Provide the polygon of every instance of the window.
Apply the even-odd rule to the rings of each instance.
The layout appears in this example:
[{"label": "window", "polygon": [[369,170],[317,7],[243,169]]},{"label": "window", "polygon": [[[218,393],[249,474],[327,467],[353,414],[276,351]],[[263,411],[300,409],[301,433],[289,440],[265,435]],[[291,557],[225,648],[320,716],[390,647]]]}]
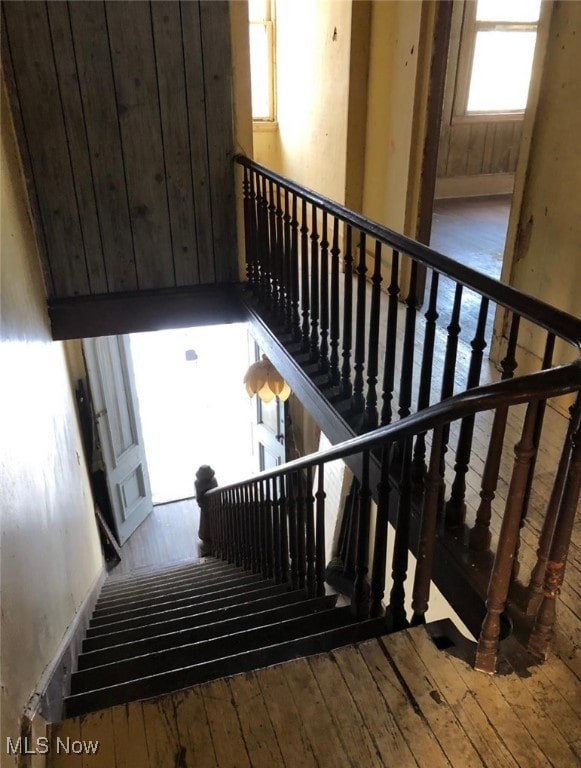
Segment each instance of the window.
[{"label": "window", "polygon": [[466,6],[459,63],[457,96],[455,115],[468,117],[505,114],[510,117],[521,114],[526,107],[537,32],[537,26],[541,0],[479,0],[475,2],[467,2]]},{"label": "window", "polygon": [[275,117],[274,94],[274,38],[272,6],[271,0],[249,0],[249,20],[250,56],[252,99],[252,115],[254,121],[274,121]]}]

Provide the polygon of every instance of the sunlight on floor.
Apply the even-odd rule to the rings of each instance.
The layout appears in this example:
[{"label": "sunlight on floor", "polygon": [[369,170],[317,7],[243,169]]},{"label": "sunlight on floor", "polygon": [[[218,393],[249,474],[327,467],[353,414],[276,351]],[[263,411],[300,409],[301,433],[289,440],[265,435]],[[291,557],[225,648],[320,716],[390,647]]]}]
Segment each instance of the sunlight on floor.
[{"label": "sunlight on floor", "polygon": [[194,496],[195,472],[201,464],[211,464],[221,485],[242,479],[252,473],[254,466],[252,451],[252,406],[241,381],[248,366],[247,324],[231,324],[133,334],[130,337],[142,426],[154,504]]}]

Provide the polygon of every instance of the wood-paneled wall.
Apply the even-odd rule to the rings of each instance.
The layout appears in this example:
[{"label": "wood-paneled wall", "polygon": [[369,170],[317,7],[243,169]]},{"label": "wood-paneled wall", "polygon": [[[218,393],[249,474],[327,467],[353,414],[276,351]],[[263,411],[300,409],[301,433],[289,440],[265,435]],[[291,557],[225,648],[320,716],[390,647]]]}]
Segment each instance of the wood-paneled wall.
[{"label": "wood-paneled wall", "polygon": [[8,83],[50,299],[238,281],[234,192],[232,105],[231,83],[232,75],[228,1],[197,1],[33,2],[10,0],[2,4],[2,60]]}]

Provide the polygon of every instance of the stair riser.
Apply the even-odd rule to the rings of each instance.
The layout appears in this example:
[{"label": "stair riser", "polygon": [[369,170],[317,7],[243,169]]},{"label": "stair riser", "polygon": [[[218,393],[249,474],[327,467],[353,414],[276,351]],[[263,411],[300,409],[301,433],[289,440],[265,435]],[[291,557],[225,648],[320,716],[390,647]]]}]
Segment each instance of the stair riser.
[{"label": "stair riser", "polygon": [[292,605],[304,600],[304,592],[299,591],[281,593],[244,603],[237,603],[233,605],[175,619],[143,625],[133,629],[90,636],[83,641],[83,652],[93,651],[121,644],[156,636],[164,633],[190,629],[195,627],[206,626],[214,622],[219,623],[257,612],[285,605]]},{"label": "stair riser", "polygon": [[207,663],[196,665],[159,675],[69,697],[65,700],[66,716],[71,717],[140,699],[149,698],[219,678],[268,666],[295,658],[327,652],[342,646],[365,640],[378,635],[384,631],[383,619],[349,625],[333,631],[298,639],[271,647],[258,649]]},{"label": "stair riser", "polygon": [[344,610],[331,609],[326,611],[244,631],[231,635],[150,654],[74,673],[71,682],[71,693],[77,693],[165,672],[195,663],[207,662],[237,653],[249,651],[265,645],[272,645],[312,634],[336,629],[344,625],[350,619],[349,608],[346,615]]},{"label": "stair riser", "polygon": [[137,627],[147,624],[163,622],[167,620],[204,613],[228,606],[231,606],[256,599],[286,593],[289,585],[282,584],[270,587],[262,587],[241,593],[194,604],[189,604],[164,611],[160,611],[148,616],[138,616],[110,623],[103,623],[98,626],[88,628],[87,637],[114,632]]},{"label": "stair riser", "polygon": [[145,590],[155,585],[163,585],[181,577],[205,579],[216,575],[232,573],[241,571],[238,567],[220,562],[219,564],[210,566],[193,566],[150,575],[146,577],[130,577],[118,580],[114,579],[105,583],[102,592],[103,597],[141,589]]},{"label": "stair riser", "polygon": [[253,587],[264,584],[264,580],[260,580],[253,583],[245,584],[238,586],[223,588],[210,592],[205,592],[189,597],[187,596],[166,600],[156,604],[123,611],[118,611],[113,614],[98,616],[93,617],[90,622],[91,627],[98,626],[128,619],[149,616],[165,610],[170,609],[174,606],[189,605],[194,606],[200,604],[241,594],[247,591],[252,591]]},{"label": "stair riser", "polygon": [[208,640],[229,635],[258,626],[264,626],[334,608],[335,600],[334,595],[293,604],[216,623],[208,624],[194,628],[148,638],[88,653],[83,653],[79,659],[79,671],[102,665],[109,664],[149,653],[163,651],[175,647]]},{"label": "stair riser", "polygon": [[138,599],[125,599],[117,600],[113,603],[102,605],[98,602],[92,617],[96,619],[106,616],[114,616],[120,613],[125,613],[128,609],[132,611],[150,606],[156,606],[161,604],[188,597],[194,598],[209,593],[215,593],[220,590],[256,583],[262,580],[262,576],[250,575],[242,575],[234,579],[225,578],[202,586],[178,586],[174,590]]}]

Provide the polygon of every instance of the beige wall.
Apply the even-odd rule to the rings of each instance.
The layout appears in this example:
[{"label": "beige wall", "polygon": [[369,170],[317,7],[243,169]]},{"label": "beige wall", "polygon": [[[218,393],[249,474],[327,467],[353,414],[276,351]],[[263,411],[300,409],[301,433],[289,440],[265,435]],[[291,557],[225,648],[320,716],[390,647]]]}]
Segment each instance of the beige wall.
[{"label": "beige wall", "polygon": [[[581,31],[581,3],[555,3],[548,24],[547,46],[538,89],[538,103],[524,127],[525,139],[530,146],[519,162],[507,240],[503,278],[514,286],[572,314],[581,315],[581,190],[581,154],[578,149],[581,132],[581,49],[578,42]],[[526,328],[522,340],[528,350],[538,357],[542,355],[543,335]],[[574,357],[574,351],[563,346],[557,352],[561,359]]]},{"label": "beige wall", "polygon": [[345,200],[345,179],[351,33],[351,2],[332,0],[277,0],[276,9],[277,123],[278,131],[274,133],[258,129],[254,133],[256,159],[298,182],[340,202]]},{"label": "beige wall", "polygon": [[2,600],[1,639],[1,747],[4,754],[6,736],[17,737],[21,715],[47,664],[51,661],[70,622],[101,571],[102,561],[89,486],[84,464],[72,393],[62,344],[51,342],[41,273],[27,207],[5,93],[2,86],[1,207],[1,250],[0,421],[2,428],[0,447],[1,596]]},{"label": "beige wall", "polygon": [[414,105],[421,20],[421,2],[414,0],[401,0],[390,2],[375,0],[372,5],[368,92],[367,125],[365,144],[365,172],[363,188],[363,214],[401,232],[406,232],[406,203],[414,118]]}]

